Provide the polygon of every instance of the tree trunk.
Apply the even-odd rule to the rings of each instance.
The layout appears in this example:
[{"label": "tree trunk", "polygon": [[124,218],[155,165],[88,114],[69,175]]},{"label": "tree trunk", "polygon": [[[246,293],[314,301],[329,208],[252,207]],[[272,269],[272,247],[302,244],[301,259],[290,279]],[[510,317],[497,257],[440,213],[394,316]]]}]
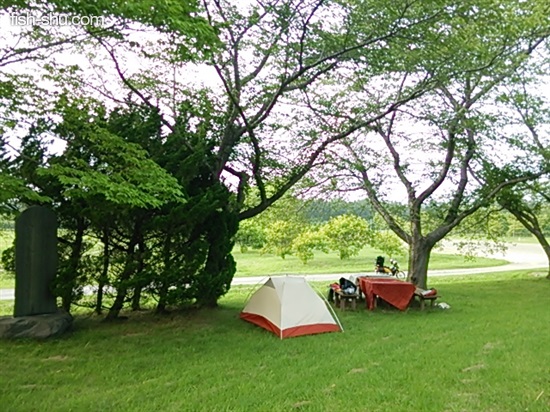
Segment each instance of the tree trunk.
[{"label": "tree trunk", "polygon": [[87,224],[86,226],[84,219],[78,219],[77,224],[77,229],[75,235],[75,239],[71,246],[71,251],[64,281],[67,283],[63,289],[61,296],[62,304],[62,308],[69,313],[73,298],[73,289],[76,285],[76,280],[78,276],[83,246],[83,239]]},{"label": "tree trunk", "polygon": [[159,314],[163,314],[167,312],[166,308],[167,304],[167,297],[168,289],[167,285],[163,283],[163,284],[160,289],[159,294],[159,300],[156,309],[156,313]]},{"label": "tree trunk", "polygon": [[137,311],[141,310],[140,304],[142,288],[141,286],[137,286],[134,288],[134,292],[132,298],[132,309],[133,311]]},{"label": "tree trunk", "polygon": [[[134,292],[132,298],[132,304],[131,306],[133,311],[137,311],[141,310],[140,304],[142,292],[143,288],[147,285],[147,281],[140,281],[134,288]],[[138,258],[138,263],[137,274],[141,276],[146,265],[145,261],[146,247],[143,238],[138,242],[138,251],[139,249]],[[150,281],[150,278],[147,279]]]},{"label": "tree trunk", "polygon": [[208,235],[209,249],[204,269],[198,278],[198,291],[196,295],[196,304],[200,307],[216,307],[218,299],[222,296],[230,289],[231,281],[236,270],[236,265],[231,253],[234,244],[233,240],[238,228],[238,222],[236,214],[227,210],[211,215],[209,220]]},{"label": "tree trunk", "polygon": [[102,241],[104,245],[103,252],[103,264],[102,271],[99,277],[98,284],[97,298],[96,300],[95,311],[99,316],[102,312],[103,298],[104,289],[108,282],[108,271],[110,263],[109,238],[109,234],[108,230],[104,230],[102,238]]},{"label": "tree trunk", "polygon": [[135,261],[136,249],[137,244],[140,237],[138,225],[136,224],[133,235],[126,252],[127,254],[124,268],[119,278],[120,285],[117,288],[117,294],[115,300],[110,308],[105,320],[107,321],[116,319],[123,307],[128,290],[127,282],[131,277],[133,273],[135,273],[137,266]]},{"label": "tree trunk", "polygon": [[105,319],[107,321],[109,321],[117,319],[119,314],[123,307],[124,302],[127,292],[127,287],[118,287],[117,290],[117,294],[115,300],[108,313]]},{"label": "tree trunk", "polygon": [[409,271],[408,280],[423,289],[427,289],[427,275],[430,256],[434,243],[423,237],[418,238],[413,240],[412,244],[409,247]]},{"label": "tree trunk", "polygon": [[535,235],[535,236],[539,242],[543,249],[547,257],[548,263],[548,273],[546,277],[546,278],[550,280],[550,244],[549,244],[541,230],[535,230],[531,232]]},{"label": "tree trunk", "polygon": [[[167,313],[167,299],[169,284],[165,280],[168,276],[162,276],[161,286],[159,290],[159,298],[158,303],[156,309],[156,314],[162,314]],[[165,239],[163,247],[163,260],[164,274],[168,274],[171,269],[171,257],[172,235],[167,232]]]}]

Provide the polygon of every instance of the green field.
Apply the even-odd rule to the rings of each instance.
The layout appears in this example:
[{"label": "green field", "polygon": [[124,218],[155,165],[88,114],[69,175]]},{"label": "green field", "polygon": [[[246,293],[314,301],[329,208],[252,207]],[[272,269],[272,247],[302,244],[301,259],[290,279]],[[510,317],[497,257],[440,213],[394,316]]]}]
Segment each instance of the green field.
[{"label": "green field", "polygon": [[[130,314],[127,321],[109,325],[90,315],[77,316],[72,332],[61,338],[42,342],[24,341],[0,342],[0,398],[4,411],[93,411],[106,410],[129,411],[323,411],[327,410],[346,411],[550,411],[548,331],[550,282],[538,274],[523,272],[434,279],[433,283],[450,307],[447,311],[435,308],[420,312],[415,306],[404,312],[387,309],[368,312],[362,306],[356,311],[337,312],[346,332],[299,337],[281,341],[271,333],[239,319],[238,315],[251,290],[243,287],[232,289],[217,309],[175,313],[161,317],[144,312]],[[10,314],[12,302],[2,302],[0,312]]]},{"label": "green field", "polygon": [[[0,257],[4,250],[12,245],[14,232],[12,231],[0,230]],[[12,277],[8,277],[3,269],[0,263],[0,288],[14,288],[14,281]]]},{"label": "green field", "polygon": [[[381,252],[371,248],[364,248],[359,255],[342,261],[335,252],[327,253],[317,252],[312,260],[304,265],[296,256],[288,256],[284,259],[270,254],[262,254],[254,249],[242,254],[237,246],[234,251],[234,255],[237,265],[236,277],[262,276],[286,274],[330,274],[371,272],[374,267],[374,261]],[[433,252],[431,256],[430,265],[430,270],[447,269],[453,269],[500,266],[506,264],[506,260],[487,258],[477,258],[473,260],[466,260],[463,256]],[[0,288],[14,288],[14,279],[7,276],[0,268]],[[406,271],[407,261],[406,255],[397,257],[402,269]],[[12,242],[4,236],[4,243],[0,245],[0,251]]]},{"label": "green field", "polygon": [[15,285],[15,280],[11,277],[6,276],[4,272],[0,270],[0,289],[13,289]]},{"label": "green field", "polygon": [[[245,253],[235,250],[234,255],[237,265],[237,271],[236,276],[243,277],[282,274],[320,274],[369,272],[373,271],[375,259],[381,252],[371,248],[364,248],[358,256],[341,261],[336,253],[325,254],[320,252],[316,253],[314,259],[304,265],[296,256],[288,256],[284,259],[277,256],[267,254],[263,255],[256,251],[250,251]],[[429,266],[431,270],[488,267],[504,265],[508,262],[500,259],[478,258],[474,260],[466,260],[463,256],[451,254],[444,254],[433,252],[431,257]],[[406,271],[407,267],[407,261],[405,256],[400,256],[396,258],[400,263],[401,268]],[[390,260],[387,258],[387,265]]]}]

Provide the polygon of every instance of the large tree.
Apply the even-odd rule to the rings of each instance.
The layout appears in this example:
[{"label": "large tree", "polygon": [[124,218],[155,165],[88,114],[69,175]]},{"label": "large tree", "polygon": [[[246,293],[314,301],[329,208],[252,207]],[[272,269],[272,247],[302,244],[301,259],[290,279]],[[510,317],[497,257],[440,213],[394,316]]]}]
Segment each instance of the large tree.
[{"label": "large tree", "polygon": [[[546,13],[547,4],[541,2],[521,3],[510,2],[493,9],[491,1],[472,4],[464,2],[453,11],[454,16],[440,29],[445,32],[455,32],[462,35],[446,37],[440,46],[453,50],[462,60],[452,59],[452,74],[445,78],[440,76],[433,92],[425,94],[422,98],[400,108],[353,137],[342,141],[342,148],[335,156],[336,161],[329,170],[330,177],[341,177],[339,184],[350,190],[363,189],[376,210],[399,237],[409,245],[409,277],[419,286],[426,287],[430,254],[434,246],[466,218],[480,209],[489,205],[502,189],[533,179],[549,171],[539,152],[525,151],[512,136],[501,133],[493,125],[499,117],[498,109],[501,86],[516,84],[520,71],[539,48],[545,44],[550,31]],[[411,79],[425,76],[432,71],[429,57],[415,67],[406,67],[395,75],[405,89]],[[398,219],[391,213],[390,204],[398,198],[407,200],[408,218],[406,222]],[[425,205],[431,202],[431,212],[437,204],[439,213],[428,220],[424,218]],[[521,160],[528,157],[532,158],[528,164]]]},{"label": "large tree", "polygon": [[[550,111],[548,107],[548,98],[540,95],[540,90],[546,86],[544,80],[538,82],[534,79],[527,79],[515,90],[511,90],[501,96],[501,100],[510,106],[513,110],[509,117],[516,119],[516,125],[517,129],[514,134],[514,138],[521,142],[522,146],[528,149],[530,153],[538,153],[546,165],[550,162],[550,140],[546,125],[550,119]],[[550,188],[548,178],[544,177],[535,181],[522,184],[509,188],[499,193],[496,200],[499,205],[510,213],[537,239],[548,259],[548,279],[550,279],[550,244],[547,238],[548,232],[547,228],[550,199]],[[530,156],[525,162],[537,161],[535,156]],[[527,135],[531,139],[526,139]]]}]

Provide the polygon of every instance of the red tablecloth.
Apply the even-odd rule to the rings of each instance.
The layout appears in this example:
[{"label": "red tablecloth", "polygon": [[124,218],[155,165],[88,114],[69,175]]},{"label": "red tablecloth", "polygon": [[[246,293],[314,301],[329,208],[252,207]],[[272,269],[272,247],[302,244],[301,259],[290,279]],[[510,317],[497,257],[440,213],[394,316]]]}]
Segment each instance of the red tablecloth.
[{"label": "red tablecloth", "polygon": [[376,295],[397,308],[401,310],[405,310],[413,296],[416,288],[412,283],[410,283],[394,279],[382,278],[373,278],[359,277],[359,285],[365,297],[367,308],[370,310],[374,309],[375,303],[374,299]]}]

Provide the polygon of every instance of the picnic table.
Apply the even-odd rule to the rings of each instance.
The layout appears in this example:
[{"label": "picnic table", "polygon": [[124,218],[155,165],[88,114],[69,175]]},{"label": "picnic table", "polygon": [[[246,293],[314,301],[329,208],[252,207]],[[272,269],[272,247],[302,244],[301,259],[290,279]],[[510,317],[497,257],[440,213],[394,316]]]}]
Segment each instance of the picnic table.
[{"label": "picnic table", "polygon": [[393,306],[400,310],[405,310],[408,306],[415,293],[416,287],[411,283],[402,281],[392,278],[383,278],[359,277],[358,279],[361,292],[365,295],[366,305],[369,310],[373,310],[376,306],[376,297],[379,297]]},{"label": "picnic table", "polygon": [[351,305],[351,309],[355,310],[356,308],[356,302],[359,297],[358,293],[348,294],[344,293],[340,290],[336,290],[338,291],[335,291],[335,305],[340,307],[341,310],[345,310],[347,304]]}]

